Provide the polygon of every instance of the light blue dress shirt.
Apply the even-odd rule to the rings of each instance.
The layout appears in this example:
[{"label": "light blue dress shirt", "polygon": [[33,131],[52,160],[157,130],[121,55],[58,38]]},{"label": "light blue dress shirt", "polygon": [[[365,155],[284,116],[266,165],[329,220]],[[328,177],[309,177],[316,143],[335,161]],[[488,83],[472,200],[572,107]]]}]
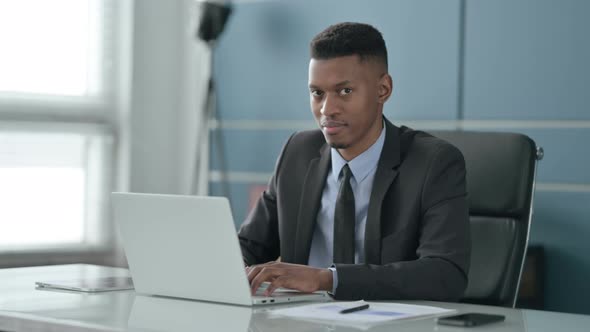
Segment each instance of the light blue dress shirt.
[{"label": "light blue dress shirt", "polygon": [[[309,266],[327,268],[333,266],[333,246],[334,216],[337,197],[340,186],[340,172],[347,162],[353,174],[350,180],[355,199],[355,264],[364,264],[364,244],[365,228],[369,201],[377,166],[384,143],[386,130],[384,126],[379,137],[373,145],[349,162],[342,158],[337,149],[331,148],[331,168],[327,176],[322,196],[320,209],[317,216],[317,220],[313,235],[308,263]],[[333,292],[337,289],[338,280],[336,269],[331,268],[333,275]]]}]

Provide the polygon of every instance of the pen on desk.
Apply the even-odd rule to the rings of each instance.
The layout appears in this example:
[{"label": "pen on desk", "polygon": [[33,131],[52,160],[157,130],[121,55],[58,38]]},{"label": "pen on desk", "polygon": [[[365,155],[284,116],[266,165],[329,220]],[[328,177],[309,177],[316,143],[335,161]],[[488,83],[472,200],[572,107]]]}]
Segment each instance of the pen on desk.
[{"label": "pen on desk", "polygon": [[355,312],[367,309],[369,308],[369,304],[366,304],[359,306],[345,309],[340,311],[339,313],[342,314],[352,313]]}]

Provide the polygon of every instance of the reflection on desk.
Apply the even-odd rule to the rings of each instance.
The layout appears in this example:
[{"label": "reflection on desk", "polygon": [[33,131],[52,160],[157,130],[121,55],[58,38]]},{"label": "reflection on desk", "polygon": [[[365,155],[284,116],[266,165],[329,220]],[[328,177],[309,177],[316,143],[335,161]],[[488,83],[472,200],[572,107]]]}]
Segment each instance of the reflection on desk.
[{"label": "reflection on desk", "polygon": [[183,300],[160,297],[136,295],[128,322],[128,331],[169,331],[173,332],[188,331],[248,331],[249,326],[253,309],[249,307]]}]

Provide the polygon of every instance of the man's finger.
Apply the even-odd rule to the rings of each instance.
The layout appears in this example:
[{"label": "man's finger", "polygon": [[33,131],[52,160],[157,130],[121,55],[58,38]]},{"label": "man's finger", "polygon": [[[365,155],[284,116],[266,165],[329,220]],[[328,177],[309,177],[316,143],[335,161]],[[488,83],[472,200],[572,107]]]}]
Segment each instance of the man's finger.
[{"label": "man's finger", "polygon": [[255,276],[254,275],[250,281],[251,291],[252,295],[254,295],[257,291],[261,284],[265,281],[272,280],[274,271],[271,269],[267,267],[261,267],[257,272]]},{"label": "man's finger", "polygon": [[251,283],[254,278],[261,272],[264,267],[265,266],[260,265],[250,266],[247,276],[248,278],[248,282]]},{"label": "man's finger", "polygon": [[281,269],[277,269],[269,267],[263,267],[259,272],[252,280],[251,283],[251,291],[252,295],[254,295],[262,283],[266,281],[271,281],[271,282],[277,277],[282,275],[283,273]]},{"label": "man's finger", "polygon": [[269,296],[277,289],[281,287],[285,287],[288,282],[289,277],[288,275],[285,275],[274,278],[267,288],[264,294],[265,296]]},{"label": "man's finger", "polygon": [[252,281],[261,270],[266,267],[271,266],[275,267],[277,263],[276,261],[271,261],[263,264],[253,265],[252,265],[246,268],[246,272],[248,277],[248,281],[251,283]]}]

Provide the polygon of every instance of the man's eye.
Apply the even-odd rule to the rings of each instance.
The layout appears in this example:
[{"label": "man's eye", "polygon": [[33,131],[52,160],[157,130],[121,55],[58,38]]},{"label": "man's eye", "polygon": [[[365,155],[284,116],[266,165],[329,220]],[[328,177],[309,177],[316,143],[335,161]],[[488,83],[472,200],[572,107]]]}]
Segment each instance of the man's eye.
[{"label": "man's eye", "polygon": [[350,94],[352,91],[352,89],[350,88],[344,88],[340,90],[339,94],[342,96]]},{"label": "man's eye", "polygon": [[314,97],[321,97],[323,94],[323,92],[318,90],[312,90],[311,93]]}]

